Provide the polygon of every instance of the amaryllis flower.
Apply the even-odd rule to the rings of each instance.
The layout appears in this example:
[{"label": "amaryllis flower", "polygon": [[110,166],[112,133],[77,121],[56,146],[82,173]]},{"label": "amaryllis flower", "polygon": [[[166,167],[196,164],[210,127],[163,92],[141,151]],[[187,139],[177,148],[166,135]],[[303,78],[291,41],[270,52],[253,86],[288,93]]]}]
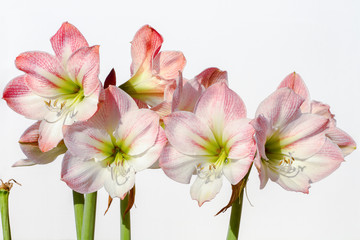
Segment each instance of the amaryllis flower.
[{"label": "amaryllis flower", "polygon": [[304,99],[289,88],[280,88],[263,101],[259,106],[256,113],[256,117],[251,123],[256,130],[256,139],[258,151],[258,155],[255,164],[260,174],[261,188],[265,186],[269,178],[287,190],[296,191],[307,193],[311,183],[321,180],[338,168],[343,160],[342,152],[339,147],[328,138],[326,134],[329,127],[329,119],[317,114],[305,113],[301,112],[300,107],[304,103]]},{"label": "amaryllis flower", "polygon": [[132,60],[131,69],[131,79],[120,86],[122,89],[134,98],[140,100],[153,107],[159,104],[165,100],[171,99],[172,94],[176,87],[176,79],[180,71],[182,71],[186,62],[185,58],[181,52],[175,51],[165,51],[159,52],[164,39],[156,30],[146,24],[136,33],[132,42],[131,49]]},{"label": "amaryllis flower", "polygon": [[39,164],[45,164],[49,163],[53,161],[60,155],[66,153],[67,149],[63,141],[60,142],[57,146],[46,152],[43,152],[40,150],[38,140],[40,135],[39,133],[39,129],[41,121],[38,121],[27,129],[20,138],[19,143],[22,151],[26,156],[28,158],[20,160],[13,164],[13,167],[25,166],[29,166]]},{"label": "amaryllis flower", "polygon": [[256,147],[253,137],[254,131],[253,127],[249,123],[250,120],[246,118],[246,111],[244,103],[238,95],[227,87],[226,83],[217,83],[207,89],[200,98],[195,108],[194,113],[185,111],[177,111],[164,118],[165,128],[165,132],[169,142],[166,146],[160,158],[159,163],[165,174],[174,180],[183,183],[189,183],[192,175],[196,173],[197,177],[191,188],[191,195],[193,199],[197,200],[200,206],[205,202],[214,198],[221,188],[223,175],[228,179],[231,184],[235,185],[246,175],[253,160]]},{"label": "amaryllis flower", "polygon": [[56,147],[63,137],[62,130],[63,125],[71,125],[73,122],[87,120],[96,112],[101,85],[98,78],[99,70],[99,46],[89,47],[87,42],[80,32],[72,25],[68,23],[64,23],[55,35],[50,40],[56,56],[43,52],[26,52],[19,55],[16,59],[16,67],[21,70],[27,73],[14,79],[5,87],[3,97],[11,108],[18,113],[23,115],[28,118],[41,121],[39,128],[39,147],[41,151],[46,152]]},{"label": "amaryllis flower", "polygon": [[300,75],[294,72],[288,75],[280,84],[278,88],[289,87],[299,95],[304,98],[304,101],[300,108],[303,113],[311,113],[323,116],[329,120],[329,127],[326,132],[327,137],[331,139],[334,143],[338,145],[342,151],[344,156],[349,155],[352,151],[356,149],[356,144],[352,137],[348,134],[342,130],[336,127],[336,121],[333,114],[331,113],[329,105],[316,101],[311,101],[309,92],[305,84]]},{"label": "amaryllis flower", "polygon": [[66,182],[69,187],[78,192],[83,193],[88,193],[93,192],[104,186],[112,198],[118,197],[123,199],[128,191],[134,186],[135,178],[135,173],[150,167],[157,161],[163,148],[166,143],[166,137],[164,131],[159,125],[159,118],[156,113],[148,109],[139,109],[133,99],[120,89],[110,85],[105,91],[105,101],[101,104],[97,113],[86,122],[77,122],[67,128],[64,140],[68,150],[65,155],[62,167],[62,180]]}]

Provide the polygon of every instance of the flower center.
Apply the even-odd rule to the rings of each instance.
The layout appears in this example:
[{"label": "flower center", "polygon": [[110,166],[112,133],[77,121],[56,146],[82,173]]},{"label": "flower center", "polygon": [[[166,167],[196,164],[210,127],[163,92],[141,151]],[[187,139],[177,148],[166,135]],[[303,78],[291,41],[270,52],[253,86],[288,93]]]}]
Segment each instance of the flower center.
[{"label": "flower center", "polygon": [[62,95],[58,97],[55,99],[51,99],[47,101],[45,101],[45,103],[47,107],[50,112],[45,118],[47,122],[52,123],[58,122],[58,121],[62,119],[64,121],[64,125],[67,120],[70,120],[72,124],[75,120],[75,116],[77,115],[76,106],[79,103],[84,99],[84,94],[83,90],[79,88],[77,91],[71,94]]},{"label": "flower center", "polygon": [[222,171],[223,165],[228,163],[227,154],[225,150],[226,149],[221,149],[220,153],[216,157],[212,159],[213,161],[203,163],[199,163],[196,168],[197,174],[199,178],[206,179],[206,183],[210,182],[222,176]]}]

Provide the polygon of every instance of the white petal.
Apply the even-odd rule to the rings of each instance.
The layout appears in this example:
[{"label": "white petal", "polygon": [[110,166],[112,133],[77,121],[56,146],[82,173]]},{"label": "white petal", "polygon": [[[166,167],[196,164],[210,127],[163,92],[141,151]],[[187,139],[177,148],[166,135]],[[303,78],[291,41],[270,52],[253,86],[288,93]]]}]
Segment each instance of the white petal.
[{"label": "white petal", "polygon": [[212,181],[209,181],[205,178],[203,178],[197,177],[195,181],[191,187],[190,193],[193,200],[197,200],[200,207],[204,202],[212,200],[220,191],[222,186],[222,177],[216,179]]}]

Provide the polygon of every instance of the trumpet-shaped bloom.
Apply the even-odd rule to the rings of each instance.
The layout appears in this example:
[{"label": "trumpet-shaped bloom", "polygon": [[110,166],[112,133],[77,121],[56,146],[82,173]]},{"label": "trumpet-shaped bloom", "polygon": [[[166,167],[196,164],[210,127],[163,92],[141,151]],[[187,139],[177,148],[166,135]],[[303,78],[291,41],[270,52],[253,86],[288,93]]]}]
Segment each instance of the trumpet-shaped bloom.
[{"label": "trumpet-shaped bloom", "polygon": [[163,148],[166,143],[166,137],[164,131],[159,125],[159,118],[156,113],[148,109],[139,109],[133,99],[120,89],[110,85],[105,91],[105,101],[101,104],[97,113],[87,121],[75,123],[67,128],[64,140],[69,150],[65,155],[62,167],[62,180],[66,182],[69,187],[81,193],[88,193],[96,191],[103,186],[112,198],[118,197],[123,199],[128,191],[134,186],[135,178],[135,173],[150,167],[157,161]]},{"label": "trumpet-shaped bloom", "polygon": [[311,183],[321,180],[338,168],[343,160],[343,156],[339,147],[330,140],[326,134],[329,127],[329,119],[316,114],[306,113],[301,112],[300,107],[304,103],[304,99],[289,88],[280,88],[263,101],[259,106],[256,113],[256,117],[251,123],[254,127],[256,131],[256,139],[258,151],[258,155],[255,164],[260,174],[261,188],[265,186],[269,178],[287,190],[296,191],[307,193]]},{"label": "trumpet-shaped bloom", "polygon": [[98,78],[99,70],[99,46],[89,47],[85,39],[77,29],[72,25],[68,23],[64,23],[55,35],[51,39],[51,43],[56,56],[43,52],[26,52],[19,55],[16,59],[16,67],[27,74],[17,77],[10,82],[4,90],[3,97],[11,108],[18,113],[23,115],[28,118],[41,121],[39,128],[39,146],[41,151],[46,152],[56,147],[63,137],[62,130],[63,125],[69,125],[76,121],[80,121],[87,120],[96,112],[101,85]]},{"label": "trumpet-shaped bloom", "polygon": [[342,151],[344,156],[348,155],[356,148],[356,144],[352,137],[348,134],[342,130],[336,127],[336,121],[334,117],[330,110],[330,106],[317,101],[311,101],[309,92],[305,84],[300,75],[294,72],[288,75],[280,84],[278,88],[289,87],[299,95],[304,98],[304,101],[300,108],[303,113],[310,113],[320,115],[330,120],[329,127],[326,133],[327,137],[331,139],[331,141],[338,145]]},{"label": "trumpet-shaped bloom", "polygon": [[246,111],[244,103],[238,95],[227,87],[226,83],[217,83],[208,88],[200,98],[195,108],[194,112],[179,111],[175,112],[164,118],[165,128],[165,132],[169,142],[166,146],[160,158],[159,163],[165,174],[174,180],[183,183],[189,183],[192,175],[195,173],[197,177],[191,188],[191,195],[194,200],[197,200],[200,206],[205,202],[214,198],[221,188],[223,175],[228,179],[231,184],[235,185],[246,175],[253,160],[256,148],[253,136],[254,130],[246,116]]},{"label": "trumpet-shaped bloom", "polygon": [[153,107],[159,104],[165,100],[171,100],[172,94],[176,87],[176,82],[175,80],[178,75],[179,71],[182,71],[186,62],[184,55],[180,52],[176,51],[159,51],[163,42],[163,38],[156,30],[146,24],[135,34],[131,47],[132,63],[130,68],[132,77],[125,83],[120,86],[122,89],[134,98],[140,100]]}]

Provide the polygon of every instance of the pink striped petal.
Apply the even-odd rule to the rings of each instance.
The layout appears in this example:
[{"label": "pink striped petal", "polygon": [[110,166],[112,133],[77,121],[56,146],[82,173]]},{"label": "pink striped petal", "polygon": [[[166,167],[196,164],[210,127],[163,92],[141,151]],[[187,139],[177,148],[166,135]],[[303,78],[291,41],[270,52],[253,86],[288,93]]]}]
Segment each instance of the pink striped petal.
[{"label": "pink striped petal", "polygon": [[45,99],[37,95],[33,94],[31,90],[27,87],[25,79],[25,75],[14,78],[16,79],[11,80],[5,88],[3,94],[3,99],[7,102],[8,106],[18,113],[28,118],[38,120],[43,119],[48,111],[47,107],[45,103]]},{"label": "pink striped petal", "polygon": [[204,91],[204,87],[200,85],[201,84],[197,81],[195,80],[191,80],[187,81],[183,86],[183,81],[181,76],[181,78],[177,88],[174,93],[172,103],[172,111],[193,111],[195,107],[196,103],[203,92]]},{"label": "pink striped petal", "polygon": [[131,156],[141,154],[153,146],[157,137],[159,129],[159,116],[154,112],[148,109],[140,109],[138,110],[129,112],[121,118],[121,123],[117,131],[117,143],[125,153]]},{"label": "pink striped petal", "polygon": [[41,123],[39,129],[40,133],[39,142],[39,147],[42,152],[46,152],[56,147],[63,138],[62,128],[63,126],[63,120],[61,119],[58,121],[53,123],[47,122],[44,119]]},{"label": "pink striped petal", "polygon": [[273,131],[269,121],[261,114],[260,115],[250,122],[250,123],[254,128],[256,132],[255,138],[256,138],[257,147],[258,153],[258,158],[264,158],[262,159],[268,160],[268,159],[265,152],[265,146],[267,139],[267,137],[271,135],[272,131]]},{"label": "pink striped petal", "polygon": [[225,126],[231,122],[237,119],[246,117],[246,109],[244,104],[241,98],[224,83],[219,83],[213,85],[207,89],[204,93],[199,99],[194,111],[195,115],[200,118],[207,122],[208,125],[211,129],[216,137],[222,136],[222,132]]},{"label": "pink striped petal", "polygon": [[159,158],[162,151],[164,147],[167,142],[166,136],[164,130],[160,127],[159,126],[158,135],[155,142],[153,146],[148,149],[144,152],[138,155],[131,156],[130,160],[129,160],[131,165],[137,173],[138,172],[144,170],[154,165],[154,164]]},{"label": "pink striped petal", "polygon": [[63,160],[61,174],[61,180],[65,182],[70,188],[80,193],[87,194],[99,190],[104,184],[106,177],[107,173],[106,167],[100,162],[96,162],[93,160],[84,160],[80,158],[71,155],[70,152],[67,152]]},{"label": "pink striped petal", "polygon": [[352,137],[342,130],[338,128],[334,127],[332,128],[331,128],[326,132],[326,136],[329,137],[332,142],[338,145],[342,151],[344,157],[348,155],[356,149],[356,144]]},{"label": "pink striped petal", "polygon": [[232,185],[235,185],[240,182],[247,173],[248,172],[251,165],[253,163],[255,151],[256,150],[253,146],[252,150],[248,156],[244,158],[235,160],[229,159],[229,163],[224,165],[223,170],[222,170],[224,175],[229,181]]},{"label": "pink striped petal", "polygon": [[330,126],[331,126],[335,127],[336,123],[336,121],[334,118],[335,115],[330,112],[330,106],[317,101],[311,101],[311,113],[319,115],[324,117],[330,120]]},{"label": "pink striped petal", "polygon": [[139,69],[141,66],[143,72],[147,70],[151,72],[152,66],[152,61],[159,51],[163,42],[163,39],[159,33],[154,29],[147,24],[140,29],[136,33],[132,42],[131,51],[132,58],[131,71],[131,75],[134,75]]},{"label": "pink striped petal", "polygon": [[67,66],[67,70],[72,79],[76,82],[81,85],[84,91],[84,95],[87,96],[93,93],[98,87],[100,83],[98,78],[99,72],[99,46],[98,45],[88,48],[82,48],[73,53],[69,59]]},{"label": "pink striped petal", "polygon": [[50,40],[54,51],[59,60],[64,64],[71,55],[72,54],[79,49],[84,47],[88,47],[88,44],[86,40],[83,36],[78,29],[71,24],[67,22],[65,22],[57,32]]},{"label": "pink striped petal", "polygon": [[159,164],[162,169],[167,176],[172,179],[178,182],[186,184],[190,182],[192,176],[196,171],[197,164],[203,161],[206,162],[207,158],[203,156],[196,156],[186,155],[179,152],[173,147],[169,144],[167,144],[164,149],[161,155],[159,160]]},{"label": "pink striped petal", "polygon": [[212,181],[209,181],[205,178],[203,178],[197,177],[194,183],[192,184],[190,192],[191,196],[193,200],[197,200],[200,208],[203,204],[203,203],[211,200],[219,193],[222,186],[222,177],[216,179]]},{"label": "pink striped petal", "polygon": [[166,135],[171,145],[178,151],[184,154],[193,155],[201,155],[218,154],[219,147],[215,139],[213,134],[208,126],[198,117],[192,113],[188,112],[180,111],[172,114],[164,118],[165,128]]},{"label": "pink striped petal", "polygon": [[104,91],[100,84],[99,84],[97,89],[90,95],[86,97],[80,102],[75,106],[74,112],[76,113],[75,117],[77,122],[78,121],[83,121],[87,120],[95,114],[95,113],[98,109],[98,105],[99,101],[100,91]]},{"label": "pink striped petal", "polygon": [[132,168],[130,168],[128,173],[127,173],[126,177],[119,175],[115,177],[110,174],[107,174],[105,179],[104,186],[106,190],[112,198],[118,197],[119,198],[124,199],[127,193],[134,187],[135,181],[135,170]]},{"label": "pink striped petal", "polygon": [[39,129],[41,121],[38,121],[32,125],[28,128],[27,128],[20,138],[19,141],[19,143],[30,143],[37,144],[39,136]]},{"label": "pink striped petal", "polygon": [[221,71],[220,69],[216,68],[208,68],[195,77],[196,82],[197,81],[206,88],[207,88],[216,83],[221,82],[228,83],[228,79],[227,72],[225,71]]},{"label": "pink striped petal", "polygon": [[287,87],[293,90],[293,91],[304,99],[304,101],[301,107],[302,112],[310,112],[310,95],[308,90],[304,82],[300,76],[300,75],[294,72],[285,77],[285,79],[279,84],[278,89],[282,88]]},{"label": "pink striped petal", "polygon": [[171,114],[171,103],[166,101],[163,101],[163,102],[159,104],[154,107],[151,108],[151,110],[156,112],[159,115],[160,119],[161,119],[166,116],[170,114]]},{"label": "pink striped petal", "polygon": [[181,72],[185,66],[186,62],[186,60],[182,52],[176,51],[163,51],[159,53],[158,53],[154,59],[153,60],[153,74],[158,76],[163,79],[175,79],[178,75],[180,70]]},{"label": "pink striped petal", "polygon": [[311,183],[321,180],[329,175],[337,169],[341,164],[344,160],[342,152],[337,145],[333,143],[330,139],[326,139],[325,143],[319,152],[310,158],[305,161],[295,161],[296,165],[294,166],[298,166],[302,174],[304,174],[309,177]]},{"label": "pink striped petal", "polygon": [[277,90],[267,98],[261,102],[256,112],[256,116],[259,116],[261,114],[270,121],[270,125],[274,126],[275,128],[286,125],[289,122],[296,118],[301,114],[300,107],[303,102],[303,98],[295,93],[295,92],[288,88],[282,88]]},{"label": "pink striped petal", "polygon": [[309,193],[310,183],[311,183],[309,177],[304,174],[299,173],[296,177],[289,177],[274,172],[270,169],[269,168],[267,172],[268,174],[270,179],[275,182],[277,183],[286,190],[290,191],[301,192],[308,194]]},{"label": "pink striped petal", "polygon": [[246,157],[250,155],[250,154],[254,155],[256,148],[254,137],[255,129],[249,123],[250,119],[243,118],[243,119],[234,120],[231,124],[226,125],[223,131],[223,135],[222,140],[225,144],[225,149],[228,154],[228,159],[241,159]]}]

